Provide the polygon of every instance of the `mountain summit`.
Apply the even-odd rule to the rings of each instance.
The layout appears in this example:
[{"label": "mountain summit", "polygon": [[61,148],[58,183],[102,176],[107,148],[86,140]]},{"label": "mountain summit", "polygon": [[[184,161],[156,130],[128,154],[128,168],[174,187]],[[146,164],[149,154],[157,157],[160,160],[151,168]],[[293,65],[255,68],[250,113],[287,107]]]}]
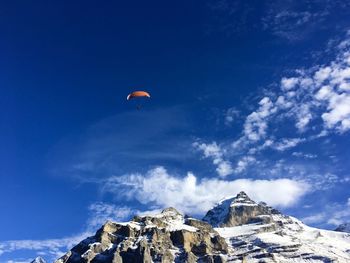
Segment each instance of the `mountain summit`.
[{"label": "mountain summit", "polygon": [[30,262],[32,263],[46,263],[46,261],[41,257],[37,257],[32,261]]},{"label": "mountain summit", "polygon": [[350,262],[350,234],[313,228],[307,226],[295,218],[285,215],[263,203],[257,203],[250,199],[245,192],[240,192],[237,196],[225,199],[216,204],[206,215],[202,221],[184,216],[174,208],[164,209],[161,213],[150,216],[135,216],[131,221],[122,223],[108,221],[92,236],[82,241],[60,258],[55,263],[146,263],[157,262],[168,263],[173,262],[178,263],[185,262],[189,263],[200,262],[204,263],[245,262],[253,263],[268,262],[306,262],[310,263],[329,262]]},{"label": "mountain summit", "polygon": [[174,208],[166,208],[159,214],[152,216],[136,216],[129,222],[123,223],[119,223],[108,221],[97,231],[95,235],[84,240],[59,259],[56,263],[79,262],[109,262],[113,263],[132,262],[196,262],[201,259],[204,262],[224,262],[222,256],[228,253],[228,246],[224,238],[219,235],[209,224],[192,218],[186,218]]},{"label": "mountain summit", "polygon": [[247,194],[242,191],[236,197],[224,199],[211,209],[207,213],[203,219],[205,221],[216,227],[229,227],[246,224],[261,222],[272,222],[272,214],[280,214],[280,212],[268,206],[262,202],[258,204],[249,198]]}]

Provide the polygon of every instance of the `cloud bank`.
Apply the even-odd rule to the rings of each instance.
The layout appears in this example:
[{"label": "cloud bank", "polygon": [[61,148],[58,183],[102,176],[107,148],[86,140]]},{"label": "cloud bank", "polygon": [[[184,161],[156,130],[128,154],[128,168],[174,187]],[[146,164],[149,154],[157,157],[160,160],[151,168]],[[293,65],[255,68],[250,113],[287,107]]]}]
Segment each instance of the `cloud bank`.
[{"label": "cloud bank", "polygon": [[264,201],[273,206],[287,207],[297,203],[299,199],[309,191],[309,185],[305,182],[288,179],[264,180],[241,179],[235,180],[222,180],[214,178],[208,178],[200,180],[190,171],[185,177],[179,177],[171,174],[163,167],[157,167],[150,170],[144,175],[137,173],[111,177],[105,183],[103,187],[103,192],[113,193],[116,198],[121,199],[136,200],[141,203],[147,205],[155,205],[162,208],[173,206],[185,213],[198,215],[202,215],[221,199],[228,196],[232,196],[236,194],[240,191],[244,191],[255,200],[260,201]]}]

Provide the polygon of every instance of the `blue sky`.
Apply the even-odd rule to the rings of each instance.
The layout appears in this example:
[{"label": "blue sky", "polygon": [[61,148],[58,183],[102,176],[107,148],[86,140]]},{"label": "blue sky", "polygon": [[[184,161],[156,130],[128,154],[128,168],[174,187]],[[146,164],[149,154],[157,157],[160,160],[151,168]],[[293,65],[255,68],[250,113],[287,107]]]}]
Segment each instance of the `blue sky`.
[{"label": "blue sky", "polygon": [[[12,2],[0,3],[0,53],[1,110],[0,149],[0,210],[0,262],[26,262],[40,254],[49,261],[56,258],[78,241],[95,231],[106,219],[127,220],[137,213],[153,212],[168,206],[174,206],[185,213],[200,217],[218,200],[245,190],[254,200],[266,202],[312,226],[332,229],[340,223],[350,221],[349,165],[350,149],[350,33],[349,6],[343,1],[222,1],[179,1],[172,3],[161,1],[114,1],[96,2],[92,1]],[[129,92],[138,89],[148,90],[152,96],[139,111],[125,99]]]}]

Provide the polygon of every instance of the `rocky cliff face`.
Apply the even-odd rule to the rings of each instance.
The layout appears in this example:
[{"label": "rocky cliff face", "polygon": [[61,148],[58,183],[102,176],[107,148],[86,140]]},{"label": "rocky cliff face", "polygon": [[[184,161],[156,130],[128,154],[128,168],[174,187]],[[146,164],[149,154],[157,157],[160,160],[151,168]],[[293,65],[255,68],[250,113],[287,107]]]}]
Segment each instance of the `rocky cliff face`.
[{"label": "rocky cliff face", "polygon": [[153,216],[136,217],[131,221],[127,223],[121,223],[107,222],[102,228],[97,231],[96,235],[84,240],[57,261],[57,263],[90,262],[111,262],[115,263],[136,262],[199,262],[224,262],[224,255],[228,253],[228,247],[225,240],[207,223],[194,219],[189,218],[185,219],[180,213],[173,208],[164,209],[161,214]]},{"label": "rocky cliff face", "polygon": [[46,261],[41,257],[37,257],[32,261],[30,262],[32,263],[46,263]]},{"label": "rocky cliff face", "polygon": [[276,214],[280,214],[280,212],[268,206],[264,203],[256,203],[248,197],[246,193],[240,192],[236,197],[230,198],[225,199],[218,203],[215,207],[208,211],[206,215],[202,220],[205,221],[216,227],[228,227],[246,224],[257,223],[271,223],[273,220],[272,215]]},{"label": "rocky cliff face", "polygon": [[84,240],[55,262],[59,263],[84,262],[126,263],[131,262],[162,262],[166,263],[195,262],[247,262],[251,263],[270,262],[341,262],[350,262],[350,234],[324,230],[308,227],[300,221],[292,217],[284,215],[263,203],[257,203],[250,199],[245,193],[241,192],[235,197],[226,199],[220,202],[206,214],[203,221],[190,218],[185,218],[173,208],[169,208],[154,216],[136,216],[132,221],[124,223],[108,222],[99,229],[95,235]]}]

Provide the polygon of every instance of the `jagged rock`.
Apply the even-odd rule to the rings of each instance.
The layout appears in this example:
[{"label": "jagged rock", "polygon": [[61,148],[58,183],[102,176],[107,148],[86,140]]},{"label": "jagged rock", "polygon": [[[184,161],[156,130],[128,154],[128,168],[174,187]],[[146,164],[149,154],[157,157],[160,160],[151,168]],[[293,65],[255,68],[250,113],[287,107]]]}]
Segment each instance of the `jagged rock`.
[{"label": "jagged rock", "polygon": [[[228,262],[250,262],[248,263],[266,262],[350,262],[350,235],[342,235],[332,231],[315,229],[307,226],[295,218],[281,214],[279,211],[268,206],[264,203],[258,204],[251,200],[243,191],[233,198],[225,199],[208,212],[204,220],[220,227],[215,228],[221,236],[225,237],[229,247]],[[344,246],[339,244],[349,244],[348,249]]]},{"label": "jagged rock", "polygon": [[280,212],[268,206],[262,202],[258,204],[251,200],[245,192],[240,192],[237,196],[233,198],[229,198],[225,199],[218,203],[215,207],[208,211],[206,215],[202,220],[209,223],[214,226],[228,227],[246,224],[263,222],[266,223],[271,223],[272,219],[271,214],[278,214]]},{"label": "jagged rock", "polygon": [[46,261],[41,257],[37,257],[32,261],[30,262],[32,263],[46,263]]},{"label": "jagged rock", "polygon": [[215,259],[218,254],[224,254],[228,253],[226,241],[207,223],[190,218],[186,219],[174,208],[168,208],[163,210],[160,214],[153,216],[134,217],[133,220],[127,223],[117,223],[108,221],[96,232],[95,236],[88,238],[77,245],[65,255],[58,260],[57,263],[89,262],[112,262],[116,263],[139,262],[147,263],[156,262],[197,262],[198,260]]},{"label": "jagged rock", "polygon": [[224,199],[206,214],[203,221],[192,218],[188,216],[185,217],[174,208],[164,209],[160,214],[152,216],[135,216],[130,222],[120,223],[108,221],[97,231],[95,235],[84,240],[75,246],[56,262],[57,263],[143,263],[159,262],[164,263],[192,263],[197,262],[208,263],[245,262],[249,263],[274,262],[294,263],[299,262],[337,262],[341,263],[350,262],[350,234],[324,230],[309,227],[293,217],[287,216],[261,202],[257,203],[250,199],[245,193],[241,192],[236,197]]}]

